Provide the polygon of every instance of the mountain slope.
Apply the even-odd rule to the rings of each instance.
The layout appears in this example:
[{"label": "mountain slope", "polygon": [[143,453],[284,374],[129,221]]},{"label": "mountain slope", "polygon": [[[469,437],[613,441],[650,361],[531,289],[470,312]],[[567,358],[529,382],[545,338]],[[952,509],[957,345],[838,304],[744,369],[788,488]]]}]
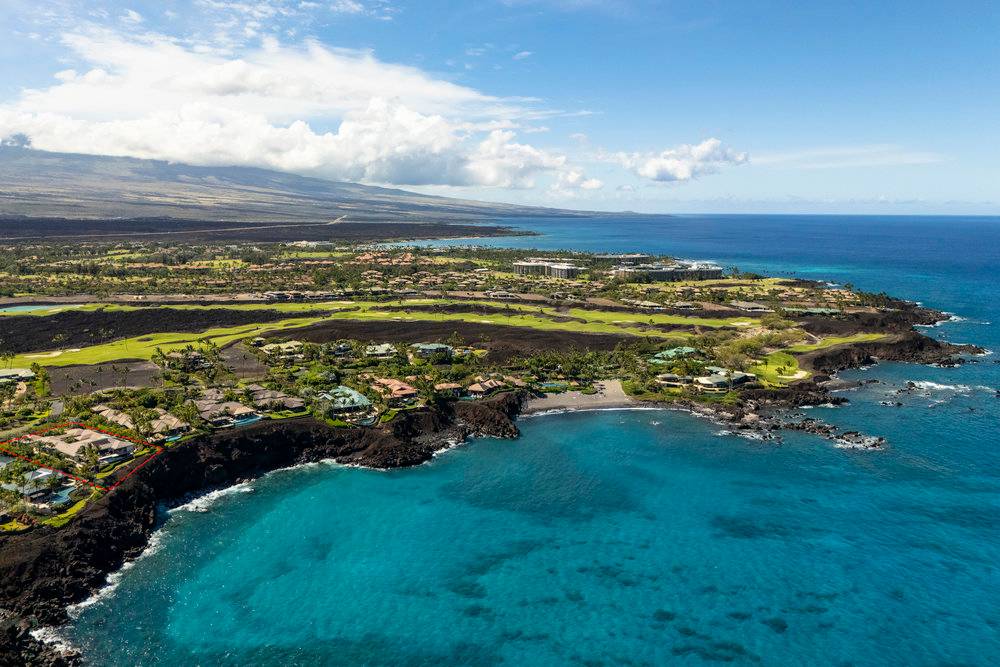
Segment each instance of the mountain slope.
[{"label": "mountain slope", "polygon": [[506,216],[531,215],[581,215],[577,212],[491,203],[423,195],[400,190],[331,181],[248,167],[202,167],[142,159],[44,152],[20,147],[0,146],[0,215],[88,219],[164,217],[195,220],[275,222],[323,222],[344,216],[351,222],[405,221],[465,221]]}]

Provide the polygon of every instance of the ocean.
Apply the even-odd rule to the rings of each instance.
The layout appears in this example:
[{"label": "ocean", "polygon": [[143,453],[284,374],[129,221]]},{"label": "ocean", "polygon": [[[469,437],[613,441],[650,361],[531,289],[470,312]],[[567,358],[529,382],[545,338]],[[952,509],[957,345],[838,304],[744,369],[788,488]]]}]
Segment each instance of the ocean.
[{"label": "ocean", "polygon": [[[151,547],[61,631],[97,665],[701,665],[721,663],[779,665],[994,665],[1000,655],[1000,357],[990,354],[954,369],[888,363],[842,376],[880,380],[844,394],[850,405],[807,411],[832,423],[887,437],[889,448],[878,452],[846,451],[810,434],[787,434],[780,444],[744,439],[681,411],[639,410],[560,414],[524,419],[520,441],[476,440],[415,469],[378,472],[320,464],[282,471],[169,512]],[[835,281],[920,301],[956,315],[927,333],[1000,351],[1000,218],[832,216],[637,216],[620,218],[504,221],[545,235],[474,241],[494,245],[610,251],[647,251],[715,261],[746,270]]]}]

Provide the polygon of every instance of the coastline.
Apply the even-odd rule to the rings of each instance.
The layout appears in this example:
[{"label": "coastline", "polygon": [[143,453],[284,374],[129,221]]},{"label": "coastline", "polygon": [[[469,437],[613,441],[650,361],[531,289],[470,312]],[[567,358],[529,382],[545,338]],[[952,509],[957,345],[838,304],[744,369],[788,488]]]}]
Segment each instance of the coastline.
[{"label": "coastline", "polygon": [[555,394],[545,394],[540,397],[532,397],[527,400],[521,412],[521,416],[527,417],[556,412],[582,411],[649,406],[649,404],[637,400],[627,395],[624,391],[620,380],[615,379],[595,382],[596,393],[584,393],[576,390]]},{"label": "coastline", "polygon": [[[65,652],[65,645],[51,642],[59,639],[58,629],[71,619],[71,610],[116,585],[114,579],[148,550],[160,525],[157,519],[159,507],[176,508],[217,496],[274,471],[327,461],[342,465],[386,469],[419,465],[475,436],[518,438],[517,418],[564,412],[624,409],[676,409],[710,420],[732,433],[762,440],[781,439],[776,433],[782,429],[807,431],[852,448],[877,449],[883,444],[860,434],[840,433],[818,420],[783,421],[782,414],[801,406],[846,403],[823,385],[831,378],[823,375],[778,391],[750,390],[742,394],[739,406],[712,405],[686,400],[653,403],[628,397],[617,379],[600,382],[597,393],[569,392],[532,398],[520,391],[501,394],[478,402],[458,401],[447,411],[417,410],[375,429],[331,429],[308,418],[278,422],[263,422],[242,430],[211,433],[173,449],[165,456],[62,529],[39,529],[0,539],[0,567],[15,574],[0,590],[0,638],[24,664],[80,665],[81,656]],[[886,360],[926,363],[944,354],[968,351],[918,335],[930,343],[914,344],[914,337],[904,335]],[[836,355],[836,361],[851,367],[879,361],[871,352],[887,350],[870,348]]]}]

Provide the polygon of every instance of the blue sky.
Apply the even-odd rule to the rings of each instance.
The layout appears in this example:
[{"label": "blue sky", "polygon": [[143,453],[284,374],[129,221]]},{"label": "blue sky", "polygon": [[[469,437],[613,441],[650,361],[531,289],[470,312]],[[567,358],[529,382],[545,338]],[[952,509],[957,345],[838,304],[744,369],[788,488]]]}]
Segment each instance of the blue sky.
[{"label": "blue sky", "polygon": [[25,132],[39,148],[159,158],[203,164],[245,164],[451,195],[506,201],[612,210],[754,212],[997,213],[1000,209],[1000,39],[1000,14],[990,2],[657,2],[650,0],[489,0],[458,3],[392,0],[196,0],[192,2],[6,0],[0,17],[0,134]]}]

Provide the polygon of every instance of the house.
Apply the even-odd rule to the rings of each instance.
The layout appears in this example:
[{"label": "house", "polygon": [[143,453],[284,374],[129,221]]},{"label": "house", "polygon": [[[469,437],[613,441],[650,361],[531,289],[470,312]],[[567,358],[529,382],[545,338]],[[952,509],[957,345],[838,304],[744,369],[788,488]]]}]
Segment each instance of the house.
[{"label": "house", "polygon": [[29,369],[19,368],[10,368],[6,369],[0,369],[0,385],[13,383],[17,383],[30,381],[35,378],[35,373]]},{"label": "house", "polygon": [[834,308],[814,307],[787,307],[783,309],[789,313],[797,315],[837,315],[842,312],[838,309]]},{"label": "house", "polygon": [[654,355],[649,361],[651,364],[663,365],[671,363],[679,359],[687,357],[698,353],[697,348],[682,346],[665,349]]},{"label": "house", "polygon": [[350,356],[352,353],[352,346],[348,343],[343,342],[338,344],[333,347],[332,352],[334,356],[341,357]]},{"label": "house", "polygon": [[19,484],[12,482],[0,484],[0,488],[17,493],[30,504],[42,507],[53,504],[62,504],[69,500],[69,494],[76,486],[71,482],[67,483],[62,475],[52,470],[41,468],[24,473],[22,477],[23,481]]},{"label": "house", "polygon": [[[176,438],[190,430],[190,425],[160,408],[154,408],[155,417],[150,421],[148,430],[143,431],[148,437],[149,441],[155,443]],[[92,406],[91,410],[110,422],[131,430],[137,430],[132,418],[127,414],[103,404]]]},{"label": "house", "polygon": [[371,401],[361,393],[349,387],[341,385],[332,390],[319,395],[323,409],[329,415],[343,415],[368,411],[372,406]]},{"label": "house", "polygon": [[383,343],[379,344],[368,345],[365,349],[365,355],[368,357],[378,359],[389,359],[394,358],[397,354],[397,349],[392,343]]},{"label": "house", "polygon": [[519,378],[513,376],[505,375],[502,379],[504,383],[519,388],[525,388],[529,385],[527,383]]},{"label": "house", "polygon": [[135,425],[132,419],[128,414],[112,408],[104,404],[93,405],[91,410],[106,420],[130,430],[135,430]]},{"label": "house", "polygon": [[251,384],[244,389],[250,393],[253,404],[259,408],[271,410],[284,410],[297,411],[305,408],[305,401],[299,397],[291,396],[283,392],[275,390],[270,390],[262,386],[255,384]]},{"label": "house", "polygon": [[55,451],[76,461],[81,461],[84,451],[92,447],[97,450],[99,463],[103,465],[123,460],[131,456],[139,447],[136,443],[86,428],[78,427],[67,428],[64,432],[50,435],[28,435],[28,441],[37,446],[42,446]]},{"label": "house", "polygon": [[184,350],[182,351],[172,351],[165,354],[163,358],[165,367],[169,369],[193,372],[206,369],[212,366],[211,362],[207,359],[203,353],[195,350]]},{"label": "house", "polygon": [[389,405],[396,406],[404,405],[416,400],[419,394],[417,389],[399,380],[388,378],[379,378],[374,380],[372,389],[381,394],[386,400]]},{"label": "house", "polygon": [[413,350],[413,354],[418,357],[427,359],[436,357],[451,358],[454,353],[454,349],[448,345],[440,343],[416,343],[409,346]]},{"label": "house", "polygon": [[656,383],[661,386],[670,387],[683,387],[691,384],[694,379],[690,376],[683,376],[671,373],[664,373],[656,376]]},{"label": "house", "polygon": [[301,341],[292,340],[287,342],[266,344],[260,348],[265,354],[272,355],[282,359],[300,359],[303,357],[302,352],[304,345]]},{"label": "house", "polygon": [[503,382],[493,379],[484,379],[469,386],[467,390],[470,396],[474,398],[481,398],[486,396],[490,393],[506,386]]},{"label": "house", "polygon": [[438,394],[446,397],[457,398],[464,392],[463,388],[460,384],[454,383],[447,382],[435,384],[434,389]]},{"label": "house", "polygon": [[149,441],[155,443],[174,440],[180,437],[191,429],[190,425],[162,409],[158,408],[153,408],[158,416],[150,422],[150,428]]},{"label": "house", "polygon": [[224,428],[248,424],[258,420],[261,416],[253,409],[234,401],[222,401],[212,398],[203,398],[192,402],[201,417],[214,428]]},{"label": "house", "polygon": [[758,302],[740,301],[731,301],[730,305],[745,312],[758,313],[769,313],[774,311],[767,306]]},{"label": "house", "polygon": [[716,366],[710,366],[705,368],[711,374],[694,378],[694,382],[700,390],[711,392],[723,392],[728,390],[733,387],[752,382],[756,380],[756,376],[752,374],[723,368]]}]

